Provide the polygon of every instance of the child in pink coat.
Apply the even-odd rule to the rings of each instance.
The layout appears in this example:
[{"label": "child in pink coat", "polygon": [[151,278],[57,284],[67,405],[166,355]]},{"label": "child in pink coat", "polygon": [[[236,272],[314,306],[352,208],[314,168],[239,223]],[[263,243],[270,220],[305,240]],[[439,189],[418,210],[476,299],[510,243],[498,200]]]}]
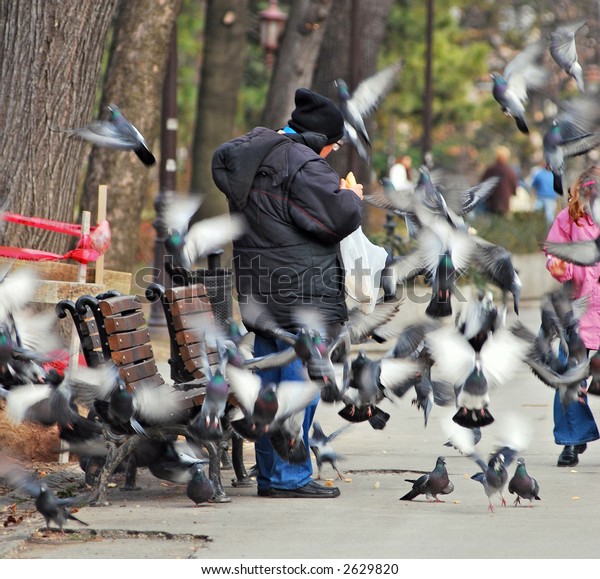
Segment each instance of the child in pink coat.
[{"label": "child in pink coat", "polygon": [[[549,255],[546,266],[551,275],[561,283],[570,282],[573,300],[583,296],[589,296],[589,307],[579,320],[579,334],[588,351],[599,349],[600,343],[600,263],[587,267],[571,264]],[[600,234],[600,229],[584,208],[584,202],[594,187],[600,189],[600,167],[592,166],[581,174],[569,192],[568,207],[560,211],[549,231],[547,241],[563,243],[596,239]],[[573,466],[579,463],[578,455],[585,451],[588,442],[598,439],[600,435],[586,397],[580,402],[573,402],[563,411],[557,392],[555,396],[554,411],[554,435],[556,444],[565,446],[558,459],[558,466]]]}]

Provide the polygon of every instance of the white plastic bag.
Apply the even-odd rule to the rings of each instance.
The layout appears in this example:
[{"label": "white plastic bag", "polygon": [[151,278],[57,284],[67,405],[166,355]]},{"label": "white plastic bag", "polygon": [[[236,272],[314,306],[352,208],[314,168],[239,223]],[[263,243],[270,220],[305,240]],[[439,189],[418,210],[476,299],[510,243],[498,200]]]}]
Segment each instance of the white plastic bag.
[{"label": "white plastic bag", "polygon": [[373,311],[379,294],[381,277],[387,258],[387,251],[383,248],[374,244],[368,239],[360,226],[355,231],[340,242],[340,248],[345,270],[346,302],[348,309],[360,308],[365,314]]}]

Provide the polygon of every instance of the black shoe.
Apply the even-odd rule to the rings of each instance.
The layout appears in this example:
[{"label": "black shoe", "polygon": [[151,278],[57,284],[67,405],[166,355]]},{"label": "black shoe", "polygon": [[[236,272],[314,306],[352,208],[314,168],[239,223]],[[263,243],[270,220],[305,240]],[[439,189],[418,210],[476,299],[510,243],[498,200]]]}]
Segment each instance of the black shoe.
[{"label": "black shoe", "polygon": [[558,459],[557,466],[574,466],[578,464],[578,454],[575,446],[571,445],[565,446]]},{"label": "black shoe", "polygon": [[574,446],[576,447],[575,448],[575,452],[578,454],[580,454],[584,453],[587,448],[587,444],[585,443]]},{"label": "black shoe", "polygon": [[313,481],[312,481],[303,486],[295,489],[277,489],[273,488],[267,489],[258,489],[258,496],[262,497],[281,498],[334,498],[340,495],[340,489],[336,487],[325,487]]}]

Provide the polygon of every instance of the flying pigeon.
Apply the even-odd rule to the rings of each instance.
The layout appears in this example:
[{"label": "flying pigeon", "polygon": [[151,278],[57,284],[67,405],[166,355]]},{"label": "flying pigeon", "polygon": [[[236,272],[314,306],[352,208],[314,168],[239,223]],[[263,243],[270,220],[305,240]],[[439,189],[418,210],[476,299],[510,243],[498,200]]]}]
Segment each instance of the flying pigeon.
[{"label": "flying pigeon", "polygon": [[112,372],[113,380],[104,380],[96,383],[79,381],[72,384],[73,394],[73,400],[96,410],[103,421],[125,433],[135,433],[146,436],[144,425],[173,424],[184,412],[180,395],[171,385],[165,384],[155,386],[139,384],[133,392],[129,390],[113,365],[109,365],[108,370]]},{"label": "flying pigeon", "polygon": [[505,67],[502,74],[496,73],[491,74],[493,84],[492,95],[506,115],[514,118],[518,129],[523,133],[530,133],[525,118],[526,106],[529,100],[528,92],[534,89],[540,89],[545,85],[548,79],[547,71],[537,63],[543,52],[544,46],[540,41],[527,46],[512,59]]},{"label": "flying pigeon", "polygon": [[498,387],[510,380],[518,366],[518,362],[524,359],[530,347],[527,341],[513,334],[506,328],[501,328],[490,334],[478,353],[464,336],[453,326],[445,326],[428,333],[425,339],[426,345],[438,371],[438,376],[446,382],[453,384],[457,391],[456,402],[459,409],[453,418],[456,423],[467,428],[480,427],[490,424],[494,419],[488,408],[490,401],[489,391],[491,386]]},{"label": "flying pigeon", "polygon": [[97,146],[102,147],[121,150],[132,150],[144,164],[149,167],[156,164],[156,160],[141,133],[123,114],[117,105],[111,104],[107,106],[109,113],[109,120],[96,120],[84,127],[67,131],[69,135],[88,141]]},{"label": "flying pigeon", "polygon": [[51,523],[56,524],[61,533],[64,533],[64,526],[69,520],[73,520],[83,525],[88,526],[88,524],[73,515],[70,508],[83,504],[89,500],[89,497],[75,497],[64,499],[58,498],[45,482],[40,482],[34,479],[19,467],[11,463],[7,460],[1,458],[0,463],[0,475],[5,476],[9,482],[17,488],[22,489],[35,498],[35,506],[39,513],[44,517],[47,529],[51,530]]},{"label": "flying pigeon", "polygon": [[331,447],[331,442],[347,429],[350,425],[346,425],[336,430],[329,435],[325,434],[319,422],[314,421],[312,434],[309,439],[309,445],[315,457],[318,469],[316,480],[320,480],[324,463],[329,463],[335,471],[341,480],[345,480],[345,476],[340,471],[337,466],[337,461],[342,457]]},{"label": "flying pigeon", "polygon": [[204,339],[200,344],[202,365],[204,374],[207,379],[205,394],[200,411],[191,422],[192,426],[198,431],[200,439],[214,440],[223,438],[223,430],[221,422],[221,418],[225,413],[229,391],[229,386],[225,377],[227,357],[223,359],[218,367],[213,370],[211,368],[206,350],[206,342]]},{"label": "flying pigeon", "polygon": [[344,141],[349,141],[355,146],[360,156],[367,163],[369,159],[371,144],[364,122],[378,107],[386,95],[392,88],[395,81],[403,66],[403,62],[396,62],[362,81],[351,94],[346,82],[342,79],[337,79],[335,83],[338,89],[339,107],[344,118]]},{"label": "flying pigeon", "polygon": [[517,460],[517,466],[514,475],[509,482],[508,489],[511,494],[516,494],[517,496],[514,503],[514,506],[519,505],[521,498],[530,500],[529,507],[532,507],[532,500],[541,500],[539,496],[539,485],[535,478],[531,477],[527,472],[524,459],[520,457]]},{"label": "flying pigeon", "polygon": [[473,457],[482,470],[471,477],[471,479],[480,482],[483,486],[489,502],[488,510],[493,513],[494,509],[492,502],[492,498],[499,494],[502,506],[506,506],[506,502],[503,495],[508,479],[508,473],[507,469],[514,457],[515,451],[508,448],[502,448],[491,455],[487,463],[476,455]]},{"label": "flying pigeon", "polygon": [[557,242],[546,241],[543,246],[543,251],[566,262],[581,266],[592,266],[600,262],[600,235],[594,239],[586,241],[570,242],[561,243]]},{"label": "flying pigeon", "polygon": [[245,230],[245,220],[241,214],[229,213],[203,219],[190,224],[203,202],[205,196],[176,194],[171,192],[166,197],[162,214],[167,234],[164,244],[168,255],[173,256],[173,263],[169,266],[189,270],[196,262],[221,249],[224,245],[241,236]]},{"label": "flying pigeon", "polygon": [[365,350],[361,349],[351,364],[348,386],[341,397],[346,406],[338,413],[343,418],[351,422],[359,422],[368,420],[371,426],[376,429],[383,428],[389,416],[376,406],[386,397],[394,403],[394,390],[405,383],[414,381],[419,369],[418,364],[414,361],[406,359],[386,358],[375,360],[368,357]]},{"label": "flying pigeon", "polygon": [[439,456],[436,461],[436,465],[433,471],[423,475],[416,480],[406,479],[406,481],[413,484],[411,491],[410,491],[398,500],[411,500],[421,495],[425,495],[428,502],[444,502],[437,497],[441,494],[450,494],[454,489],[454,485],[449,479],[446,467],[445,457]]},{"label": "flying pigeon", "polygon": [[[247,370],[228,365],[226,373],[232,393],[236,394],[246,425],[240,424],[239,427],[246,427],[241,436],[255,440],[263,434],[277,430],[285,420],[294,414],[301,412],[308,406],[319,392],[318,386],[313,381],[283,381],[278,384],[270,383],[262,384],[259,376]],[[237,427],[232,423],[233,429]]]},{"label": "flying pigeon", "polygon": [[586,154],[600,144],[600,132],[595,130],[600,116],[600,107],[594,98],[585,96],[579,96],[561,103],[558,113],[543,137],[543,147],[544,159],[549,170],[554,174],[554,189],[557,194],[563,195],[563,177],[565,170],[565,161],[569,158]]},{"label": "flying pigeon", "polygon": [[585,86],[583,70],[578,60],[575,39],[576,34],[586,23],[585,19],[571,24],[561,26],[549,34],[551,43],[550,48],[550,54],[559,67],[575,80],[578,88],[581,93],[585,92]]},{"label": "flying pigeon", "polygon": [[198,452],[185,440],[165,441],[153,439],[143,439],[142,443],[136,447],[135,458],[138,466],[147,466],[152,475],[157,478],[177,484],[188,484],[196,469],[204,467],[209,459],[197,456]]}]

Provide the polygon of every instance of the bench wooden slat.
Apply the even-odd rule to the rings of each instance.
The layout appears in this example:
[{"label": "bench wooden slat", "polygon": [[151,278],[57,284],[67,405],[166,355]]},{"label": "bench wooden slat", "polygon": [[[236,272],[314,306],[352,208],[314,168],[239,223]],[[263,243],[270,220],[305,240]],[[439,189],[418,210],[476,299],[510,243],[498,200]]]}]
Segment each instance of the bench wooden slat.
[{"label": "bench wooden slat", "polygon": [[136,296],[130,295],[123,296],[116,296],[100,300],[99,305],[101,313],[105,316],[108,316],[128,311],[137,311],[141,309],[142,305],[139,301]]},{"label": "bench wooden slat", "polygon": [[127,315],[107,316],[104,321],[107,334],[111,334],[128,331],[139,329],[146,324],[145,318],[143,312],[137,312]]},{"label": "bench wooden slat", "polygon": [[128,386],[135,382],[158,374],[158,369],[154,359],[150,359],[136,364],[128,365],[119,367],[118,370],[121,377],[126,383]]},{"label": "bench wooden slat", "polygon": [[102,350],[102,342],[99,334],[94,335],[87,335],[81,336],[80,340],[82,348],[92,351],[97,349]]},{"label": "bench wooden slat", "polygon": [[165,298],[168,303],[172,303],[184,298],[199,297],[208,296],[205,286],[202,284],[192,284],[194,285],[170,288],[165,291]]},{"label": "bench wooden slat", "polygon": [[78,332],[81,336],[98,334],[99,332],[98,326],[96,320],[92,318],[92,319],[85,320],[79,325]]},{"label": "bench wooden slat", "polygon": [[151,359],[154,360],[154,356],[151,344],[143,344],[143,345],[123,350],[111,352],[111,356],[116,365],[123,366],[129,364],[133,364]]},{"label": "bench wooden slat", "polygon": [[186,300],[179,300],[169,305],[173,318],[180,316],[203,312],[207,312],[212,316],[213,314],[211,305],[207,298],[203,299],[199,298],[193,298]]},{"label": "bench wooden slat", "polygon": [[173,319],[173,326],[176,331],[192,329],[197,329],[201,331],[208,325],[214,324],[212,313],[207,312],[203,312],[174,318]]},{"label": "bench wooden slat", "polygon": [[154,375],[137,380],[132,381],[127,383],[127,387],[129,391],[134,391],[141,386],[146,387],[157,387],[165,384],[163,377],[159,374],[154,374]]},{"label": "bench wooden slat", "polygon": [[111,351],[120,351],[124,349],[130,348],[144,344],[150,343],[150,335],[147,327],[124,333],[119,333],[108,336],[108,343]]}]

